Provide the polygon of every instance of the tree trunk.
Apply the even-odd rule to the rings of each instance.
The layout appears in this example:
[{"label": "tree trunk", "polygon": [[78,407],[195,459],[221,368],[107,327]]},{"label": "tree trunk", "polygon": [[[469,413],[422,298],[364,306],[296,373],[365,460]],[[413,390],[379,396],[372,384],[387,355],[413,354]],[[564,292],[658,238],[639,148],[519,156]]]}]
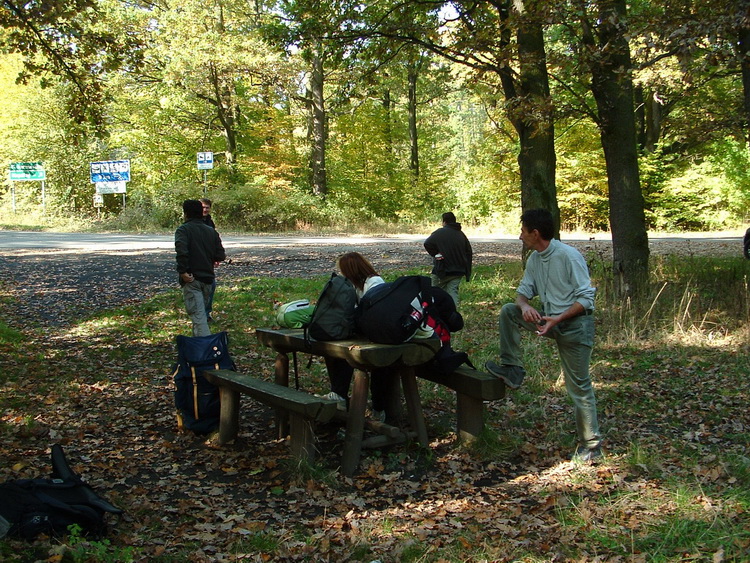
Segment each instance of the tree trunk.
[{"label": "tree trunk", "polygon": [[310,163],[312,192],[325,199],[327,193],[326,162],[326,115],[323,90],[324,84],[323,57],[316,53],[313,57],[310,84],[311,116],[311,152]]},{"label": "tree trunk", "polygon": [[410,156],[410,163],[409,167],[413,175],[414,180],[418,179],[420,174],[419,163],[418,131],[417,126],[417,84],[418,74],[417,63],[410,62],[408,66],[408,127],[411,151]]},{"label": "tree trunk", "polygon": [[634,111],[636,126],[636,140],[638,148],[644,153],[653,153],[660,138],[663,113],[663,109],[656,93],[648,89],[644,94],[644,89],[641,85],[634,88],[634,100],[635,106]]},{"label": "tree trunk", "polygon": [[394,173],[394,144],[392,122],[392,113],[393,103],[390,88],[386,88],[383,94],[382,104],[384,111],[383,136],[385,148],[386,167],[385,168],[389,182],[392,181]]},{"label": "tree trunk", "polygon": [[[523,211],[535,208],[545,208],[551,212],[555,221],[555,236],[559,237],[560,214],[557,200],[555,175],[556,161],[554,137],[553,107],[550,95],[542,23],[531,14],[519,15],[517,35],[519,62],[518,78],[509,64],[499,65],[498,70],[505,98],[508,103],[508,117],[518,134],[520,147],[518,157],[521,185],[521,205]],[[507,21],[510,14],[510,4],[506,3],[500,13],[501,20]],[[501,31],[502,44],[510,45],[510,32],[507,28]]]},{"label": "tree trunk", "polygon": [[237,143],[236,122],[235,113],[237,109],[234,104],[232,94],[223,83],[216,66],[210,63],[209,68],[213,94],[211,98],[207,98],[216,108],[217,115],[222,127],[222,132],[225,142],[225,156],[226,164],[230,169],[234,166],[237,147]]},{"label": "tree trunk", "polygon": [[390,159],[393,155],[393,136],[391,119],[392,121],[392,106],[393,104],[391,96],[391,92],[389,88],[386,88],[383,94],[382,103],[385,114],[383,128],[383,136],[387,154]]},{"label": "tree trunk", "polygon": [[524,121],[525,125],[517,130],[519,135],[521,148],[518,158],[521,180],[522,210],[544,208],[551,212],[555,220],[555,236],[559,238],[560,217],[556,189],[556,156],[554,142],[554,128],[553,105],[551,100],[547,70],[543,31],[541,24],[525,19],[521,21],[517,35],[519,54],[520,79],[522,95],[533,101],[536,110],[535,114],[541,116],[535,121],[529,122],[528,117]]},{"label": "tree trunk", "polygon": [[640,185],[636,136],[633,83],[631,73],[632,66],[624,19],[626,12],[626,0],[601,0],[599,4],[598,23],[598,46],[594,38],[594,29],[584,21],[584,40],[593,55],[590,59],[592,78],[591,89],[596,101],[600,132],[607,170],[609,193],[610,223],[613,243],[613,272],[616,291],[623,297],[636,297],[644,294],[648,284],[648,271],[649,249],[645,220],[644,203]]},{"label": "tree trunk", "polygon": [[744,14],[741,14],[740,25],[738,32],[738,49],[741,62],[741,69],[743,88],[744,112],[744,125],[746,132],[746,140],[750,145],[750,4],[744,8]]}]

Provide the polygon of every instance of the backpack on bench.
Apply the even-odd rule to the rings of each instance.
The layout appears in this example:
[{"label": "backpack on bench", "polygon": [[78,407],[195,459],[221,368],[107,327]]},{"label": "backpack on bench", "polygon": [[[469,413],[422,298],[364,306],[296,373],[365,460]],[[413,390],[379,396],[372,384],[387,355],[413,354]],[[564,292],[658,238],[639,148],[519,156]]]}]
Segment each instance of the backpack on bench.
[{"label": "backpack on bench", "polygon": [[23,479],[8,481],[0,485],[0,530],[5,529],[8,535],[30,540],[41,534],[60,536],[67,534],[71,525],[80,526],[83,535],[95,538],[103,537],[106,532],[105,513],[122,514],[122,510],[114,506],[101,497],[78,476],[69,466],[60,445],[55,443],[52,447],[51,461],[53,469],[52,478]]},{"label": "backpack on bench", "polygon": [[432,309],[433,303],[431,280],[425,276],[402,276],[392,282],[379,285],[372,288],[361,298],[357,311],[356,325],[359,332],[375,343],[388,344],[399,344],[410,340],[416,333],[418,329],[426,325],[427,318]]},{"label": "backpack on bench", "polygon": [[331,277],[326,283],[317,301],[309,322],[305,327],[305,338],[320,341],[331,341],[346,340],[352,338],[355,332],[355,310],[357,302],[357,295],[353,285],[346,277],[338,275],[334,272]]}]

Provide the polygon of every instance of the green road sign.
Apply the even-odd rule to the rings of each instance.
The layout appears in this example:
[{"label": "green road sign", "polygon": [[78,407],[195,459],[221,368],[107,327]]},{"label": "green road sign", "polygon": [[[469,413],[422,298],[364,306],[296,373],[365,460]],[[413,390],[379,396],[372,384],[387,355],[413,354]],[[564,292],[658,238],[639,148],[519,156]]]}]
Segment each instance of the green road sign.
[{"label": "green road sign", "polygon": [[10,164],[10,180],[13,181],[40,180],[46,180],[46,173],[42,162],[18,162]]}]

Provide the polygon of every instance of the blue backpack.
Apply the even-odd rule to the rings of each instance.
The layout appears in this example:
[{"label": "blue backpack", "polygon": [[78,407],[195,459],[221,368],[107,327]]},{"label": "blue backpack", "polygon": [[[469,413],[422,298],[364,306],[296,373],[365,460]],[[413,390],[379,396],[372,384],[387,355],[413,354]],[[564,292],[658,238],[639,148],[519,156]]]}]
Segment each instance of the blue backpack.
[{"label": "blue backpack", "polygon": [[207,370],[224,369],[236,371],[236,366],[229,353],[228,335],[225,331],[202,337],[190,337],[179,334],[176,338],[178,361],[174,368],[175,402],[178,412],[178,423],[199,435],[208,434],[219,427],[220,405],[218,388],[204,379],[202,372]]}]

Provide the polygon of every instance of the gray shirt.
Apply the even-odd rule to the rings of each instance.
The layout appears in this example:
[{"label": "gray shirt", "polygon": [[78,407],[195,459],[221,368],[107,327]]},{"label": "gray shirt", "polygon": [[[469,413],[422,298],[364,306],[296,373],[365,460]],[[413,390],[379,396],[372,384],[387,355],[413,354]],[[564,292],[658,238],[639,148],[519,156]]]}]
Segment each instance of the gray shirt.
[{"label": "gray shirt", "polygon": [[543,252],[533,251],[529,257],[523,277],[516,292],[530,299],[538,295],[542,302],[545,315],[560,315],[576,302],[580,303],[585,310],[593,310],[596,289],[592,287],[586,262],[578,250],[553,238]]}]

